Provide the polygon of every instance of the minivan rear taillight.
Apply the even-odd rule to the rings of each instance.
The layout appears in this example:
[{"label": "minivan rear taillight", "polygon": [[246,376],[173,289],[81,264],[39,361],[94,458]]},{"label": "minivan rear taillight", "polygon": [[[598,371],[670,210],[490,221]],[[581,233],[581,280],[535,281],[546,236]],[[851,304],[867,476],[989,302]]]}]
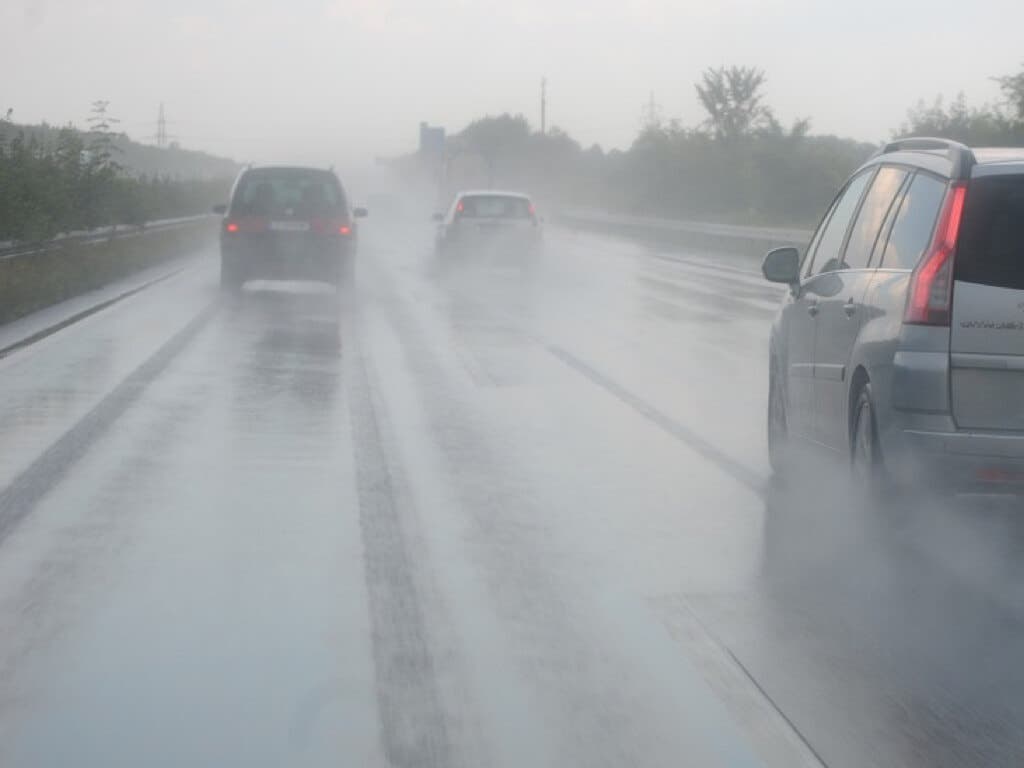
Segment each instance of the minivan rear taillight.
[{"label": "minivan rear taillight", "polygon": [[965,182],[954,182],[946,195],[931,244],[912,275],[904,319],[906,324],[949,326],[951,310],[954,254],[965,202],[967,187]]},{"label": "minivan rear taillight", "polygon": [[225,232],[231,234],[237,234],[244,233],[248,234],[265,232],[268,228],[269,223],[267,219],[262,217],[245,216],[235,219],[226,219],[223,226]]},{"label": "minivan rear taillight", "polygon": [[351,226],[346,218],[313,218],[310,224],[312,231],[318,234],[331,235],[339,235],[346,236],[351,235],[352,231]]}]

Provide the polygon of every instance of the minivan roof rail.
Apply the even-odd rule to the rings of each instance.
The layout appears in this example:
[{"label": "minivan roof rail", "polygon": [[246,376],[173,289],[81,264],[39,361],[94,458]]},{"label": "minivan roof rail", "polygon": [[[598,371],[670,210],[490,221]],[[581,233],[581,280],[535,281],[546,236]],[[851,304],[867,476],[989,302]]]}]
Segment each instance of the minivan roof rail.
[{"label": "minivan roof rail", "polygon": [[945,150],[946,154],[952,165],[951,178],[956,179],[964,179],[969,177],[971,169],[976,164],[976,159],[972,150],[964,144],[952,140],[932,137],[906,137],[886,143],[875,156],[901,151],[910,152],[938,151]]}]

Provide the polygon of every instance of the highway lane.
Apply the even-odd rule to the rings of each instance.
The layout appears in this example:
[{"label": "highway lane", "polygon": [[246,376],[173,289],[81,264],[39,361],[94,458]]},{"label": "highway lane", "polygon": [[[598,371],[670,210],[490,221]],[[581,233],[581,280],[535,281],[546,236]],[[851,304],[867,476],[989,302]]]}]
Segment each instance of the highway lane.
[{"label": "highway lane", "polygon": [[497,262],[446,270],[431,255],[428,229],[374,220],[365,230],[358,284],[340,296],[314,285],[253,286],[235,300],[219,297],[212,254],[178,275],[0,362],[0,764],[16,766],[111,765],[646,765],[1014,765],[1024,757],[1019,568],[1014,520],[999,512],[905,509],[895,517],[856,517],[829,486],[783,492],[770,485],[763,440],[767,329],[779,291],[761,282],[750,262],[727,254],[661,252],[624,241],[555,229],[535,271]]}]

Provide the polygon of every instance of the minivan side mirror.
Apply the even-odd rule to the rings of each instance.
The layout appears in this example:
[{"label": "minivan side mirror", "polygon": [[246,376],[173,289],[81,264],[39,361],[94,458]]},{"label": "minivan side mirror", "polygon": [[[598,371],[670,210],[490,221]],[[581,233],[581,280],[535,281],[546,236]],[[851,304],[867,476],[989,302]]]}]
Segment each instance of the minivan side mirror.
[{"label": "minivan side mirror", "polygon": [[212,207],[212,212],[219,215],[225,215],[227,212],[227,204],[217,204]]},{"label": "minivan side mirror", "polygon": [[370,215],[367,209],[362,207],[358,207],[353,210],[353,214],[355,218],[366,218]]},{"label": "minivan side mirror", "polygon": [[435,213],[432,217],[432,221],[439,223],[443,222],[446,216],[442,213]]},{"label": "minivan side mirror", "polygon": [[762,265],[762,272],[765,278],[770,282],[786,284],[791,286],[799,283],[800,263],[800,251],[794,247],[781,247],[772,250],[765,255]]}]

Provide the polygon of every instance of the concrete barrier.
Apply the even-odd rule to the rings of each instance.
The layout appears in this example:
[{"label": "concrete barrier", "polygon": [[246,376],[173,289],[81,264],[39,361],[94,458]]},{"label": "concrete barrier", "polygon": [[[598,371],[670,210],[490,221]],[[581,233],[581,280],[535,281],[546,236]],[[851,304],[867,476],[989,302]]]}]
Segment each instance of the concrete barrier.
[{"label": "concrete barrier", "polygon": [[557,223],[570,228],[591,230],[659,243],[691,247],[704,247],[740,253],[753,259],[758,258],[773,247],[794,246],[804,250],[812,235],[811,230],[755,227],[618,214],[590,210],[568,209],[557,213],[554,218]]}]

